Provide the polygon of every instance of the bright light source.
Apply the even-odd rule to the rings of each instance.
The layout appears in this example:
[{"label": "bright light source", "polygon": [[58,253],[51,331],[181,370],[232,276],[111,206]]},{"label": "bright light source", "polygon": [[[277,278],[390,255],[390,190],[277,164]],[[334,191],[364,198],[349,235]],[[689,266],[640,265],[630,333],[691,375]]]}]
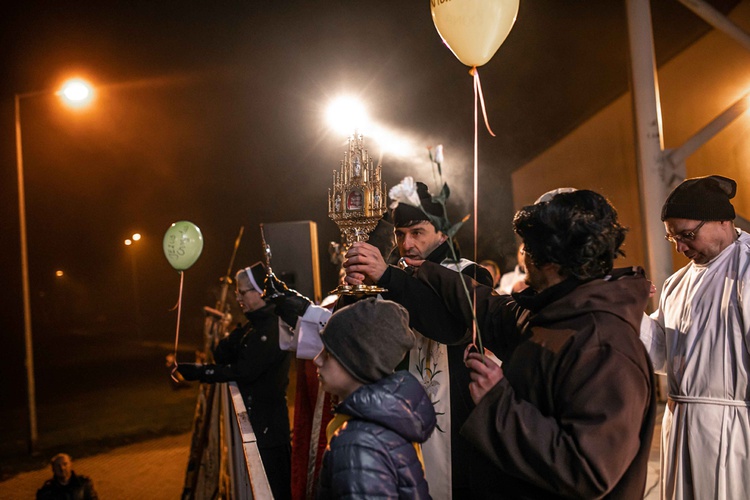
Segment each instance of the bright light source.
[{"label": "bright light source", "polygon": [[58,277],[62,277],[64,274],[65,273],[61,270],[57,270],[55,273],[55,276]]},{"label": "bright light source", "polygon": [[141,234],[139,233],[134,233],[132,236],[132,240],[135,241],[139,241],[141,238]]},{"label": "bright light source", "polygon": [[348,137],[358,131],[363,134],[369,124],[369,119],[362,103],[357,99],[350,97],[341,97],[334,100],[329,106],[326,114],[329,125],[334,131]]},{"label": "bright light source", "polygon": [[382,152],[396,157],[403,158],[408,157],[414,154],[416,147],[412,141],[401,134],[388,130],[383,127],[374,127],[371,133],[374,140],[380,145]]},{"label": "bright light source", "polygon": [[126,246],[130,246],[133,243],[131,239],[126,239],[124,242],[124,243]]},{"label": "bright light source", "polygon": [[93,90],[92,86],[82,79],[72,79],[65,82],[58,94],[61,95],[68,104],[74,106],[82,106],[90,103],[93,98]]}]

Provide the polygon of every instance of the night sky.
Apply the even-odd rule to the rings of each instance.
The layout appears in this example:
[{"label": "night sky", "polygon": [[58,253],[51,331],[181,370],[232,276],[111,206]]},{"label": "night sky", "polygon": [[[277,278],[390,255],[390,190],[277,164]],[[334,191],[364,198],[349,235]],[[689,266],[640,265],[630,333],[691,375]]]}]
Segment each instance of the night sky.
[{"label": "night sky", "polygon": [[[163,1],[81,2],[26,1],[4,9],[1,35],[4,72],[0,87],[0,176],[3,360],[13,376],[22,376],[23,339],[13,94],[55,89],[66,76],[84,76],[97,86],[98,97],[92,108],[71,113],[52,96],[28,97],[21,104],[34,337],[52,336],[73,329],[114,337],[133,334],[135,268],[145,338],[167,342],[174,338],[179,277],[162,254],[162,236],[173,221],[190,220],[201,228],[205,240],[203,255],[185,274],[181,335],[189,342],[200,342],[203,305],[214,306],[219,280],[226,272],[240,226],[246,228],[232,271],[262,258],[258,224],[309,219],[317,222],[324,293],[335,286],[335,267],[328,262],[326,244],[339,240],[338,228],[327,217],[327,192],[346,146],[346,138],[331,131],[323,118],[328,103],[341,93],[360,97],[372,118],[411,145],[403,155],[393,155],[365,137],[372,156],[381,158],[385,181],[390,187],[408,174],[434,185],[426,147],[445,145],[444,180],[452,187],[451,218],[457,220],[472,210],[473,91],[468,69],[442,43],[432,21],[428,1]],[[479,129],[479,259],[515,255],[510,173],[629,88],[624,1],[522,0],[517,23],[493,59],[479,70],[494,137]],[[662,63],[708,28],[675,0],[654,5],[657,57]],[[473,257],[471,223],[458,235],[466,256]],[[137,247],[126,248],[122,241],[136,231],[144,235]]]}]

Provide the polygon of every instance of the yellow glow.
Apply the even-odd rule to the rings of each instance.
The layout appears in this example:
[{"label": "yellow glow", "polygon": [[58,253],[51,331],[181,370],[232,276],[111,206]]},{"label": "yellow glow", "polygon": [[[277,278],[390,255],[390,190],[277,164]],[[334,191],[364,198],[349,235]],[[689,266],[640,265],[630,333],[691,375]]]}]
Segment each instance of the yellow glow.
[{"label": "yellow glow", "polygon": [[57,270],[55,273],[56,277],[62,277],[64,274],[65,273],[61,270]]},{"label": "yellow glow", "polygon": [[66,81],[58,93],[69,105],[77,107],[88,105],[92,100],[94,95],[93,88],[89,83],[82,79],[74,78]]},{"label": "yellow glow", "polygon": [[337,98],[329,105],[326,113],[326,117],[330,127],[336,132],[348,137],[356,132],[365,133],[369,125],[369,119],[363,104],[358,100],[352,97],[347,96]]},{"label": "yellow glow", "polygon": [[126,239],[124,242],[124,243],[126,246],[130,246],[133,242],[132,243],[131,239]]},{"label": "yellow glow", "polygon": [[139,233],[134,233],[132,236],[132,240],[135,241],[139,241],[141,238],[141,234]]}]

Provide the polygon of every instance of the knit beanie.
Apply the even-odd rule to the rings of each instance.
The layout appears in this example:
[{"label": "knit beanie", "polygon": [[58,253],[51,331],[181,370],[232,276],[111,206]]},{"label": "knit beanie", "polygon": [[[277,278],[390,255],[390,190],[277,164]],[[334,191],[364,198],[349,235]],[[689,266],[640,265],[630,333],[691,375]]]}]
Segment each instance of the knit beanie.
[{"label": "knit beanie", "polygon": [[661,221],[672,218],[707,221],[735,220],[735,209],[729,201],[736,193],[736,182],[731,179],[716,175],[710,176],[687,179],[680,184],[671,192],[663,206],[661,214]]},{"label": "knit beanie", "polygon": [[331,316],[321,334],[322,343],[327,351],[357,380],[366,384],[375,382],[393,373],[395,368],[414,345],[415,337],[409,326],[408,312],[400,305],[392,301],[369,297],[342,308]]},{"label": "knit beanie", "polygon": [[253,288],[259,293],[263,294],[265,280],[267,274],[265,265],[259,261],[249,267],[245,268],[245,271]]},{"label": "knit beanie", "polygon": [[421,205],[424,211],[418,207],[403,203],[399,203],[393,211],[393,223],[395,227],[409,227],[421,221],[430,221],[425,212],[440,217],[444,216],[441,204],[432,201],[432,197],[426,184],[417,181],[416,186]]}]

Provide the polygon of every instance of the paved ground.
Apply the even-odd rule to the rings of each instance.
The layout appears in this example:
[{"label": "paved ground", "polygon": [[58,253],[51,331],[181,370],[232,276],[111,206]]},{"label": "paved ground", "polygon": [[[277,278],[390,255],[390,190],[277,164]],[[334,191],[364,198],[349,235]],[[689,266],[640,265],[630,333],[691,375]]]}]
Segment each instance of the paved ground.
[{"label": "paved ground", "polygon": [[[91,477],[101,499],[151,499],[155,500],[179,499],[182,491],[190,442],[190,433],[164,437],[117,448],[105,453],[81,459],[74,459],[74,471]],[[36,491],[51,475],[51,470],[45,469],[22,473],[0,484],[0,498],[7,500],[26,500],[35,498]]]}]

